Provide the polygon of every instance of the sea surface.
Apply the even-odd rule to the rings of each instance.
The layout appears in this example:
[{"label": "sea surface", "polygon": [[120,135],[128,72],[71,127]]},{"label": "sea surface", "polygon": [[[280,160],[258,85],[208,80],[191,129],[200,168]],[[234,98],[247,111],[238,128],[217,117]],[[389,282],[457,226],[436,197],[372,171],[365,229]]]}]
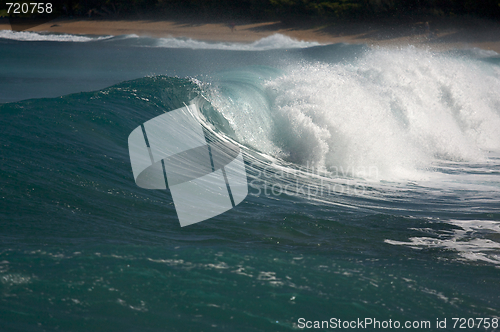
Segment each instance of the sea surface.
[{"label": "sea surface", "polygon": [[[390,321],[428,331],[499,330],[500,298],[500,54],[479,49],[437,51],[409,46],[379,47],[343,44],[322,45],[274,35],[250,44],[205,42],[190,39],[125,36],[86,36],[0,31],[0,331],[325,331],[345,329],[344,321],[378,320],[380,325],[366,324],[348,330],[392,330],[383,326]],[[128,149],[128,136],[136,127],[161,114],[194,103],[197,107],[194,116],[212,137],[239,145],[244,156],[249,192],[245,200],[226,213],[187,227],[180,227],[170,190],[145,190],[135,184]]]}]

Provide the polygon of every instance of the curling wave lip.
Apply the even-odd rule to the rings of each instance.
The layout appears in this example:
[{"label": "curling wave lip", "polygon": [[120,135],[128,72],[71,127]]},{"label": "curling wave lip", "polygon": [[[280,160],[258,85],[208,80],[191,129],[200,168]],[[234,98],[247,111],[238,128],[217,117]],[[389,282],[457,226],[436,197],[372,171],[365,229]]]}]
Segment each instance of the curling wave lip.
[{"label": "curling wave lip", "polygon": [[132,169],[135,181],[138,186],[145,189],[170,189],[181,227],[193,224],[214,217],[231,209],[243,201],[248,193],[248,186],[242,153],[238,146],[227,142],[207,142],[201,125],[194,116],[198,110],[195,104],[190,105],[165,113],[150,120],[133,130],[128,139],[129,151]]}]

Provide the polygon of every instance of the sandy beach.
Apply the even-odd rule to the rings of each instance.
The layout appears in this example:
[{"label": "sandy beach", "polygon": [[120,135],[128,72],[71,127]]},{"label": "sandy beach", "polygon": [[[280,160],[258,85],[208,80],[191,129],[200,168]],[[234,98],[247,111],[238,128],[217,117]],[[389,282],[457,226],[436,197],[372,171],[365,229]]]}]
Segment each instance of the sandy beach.
[{"label": "sandy beach", "polygon": [[[231,30],[231,22],[211,22],[200,20],[136,20],[130,19],[126,20],[98,18],[89,19],[83,18],[60,18],[27,30],[28,31],[96,35],[119,35],[134,34],[142,36],[161,37],[185,37],[199,40],[237,42],[249,43],[276,33],[286,35],[299,40],[310,41],[316,41],[323,44],[344,42],[349,43],[364,43],[369,45],[394,46],[416,45],[436,49],[465,48],[476,47],[500,53],[500,22],[468,18],[453,18],[439,19],[433,18],[430,22],[430,29],[426,28],[426,19],[403,22],[399,21],[367,23],[363,22],[341,23],[314,23],[286,24],[278,21],[264,22],[248,22],[234,21],[235,29]],[[11,30],[8,19],[0,19],[0,30]]]}]

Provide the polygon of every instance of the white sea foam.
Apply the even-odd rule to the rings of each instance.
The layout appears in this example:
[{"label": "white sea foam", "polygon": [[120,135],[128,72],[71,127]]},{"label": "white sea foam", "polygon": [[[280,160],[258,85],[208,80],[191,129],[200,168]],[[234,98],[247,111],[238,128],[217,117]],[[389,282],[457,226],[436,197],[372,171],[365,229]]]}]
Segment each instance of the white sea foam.
[{"label": "white sea foam", "polygon": [[258,51],[276,49],[304,48],[322,45],[316,42],[300,41],[281,34],[274,34],[251,43],[212,42],[196,40],[188,38],[159,38],[157,41],[155,46],[159,47],[172,48],[206,49],[245,51]]},{"label": "white sea foam", "polygon": [[[229,119],[240,140],[267,154],[284,156],[289,161],[329,168],[355,169],[377,167],[380,179],[418,179],[438,161],[484,163],[487,159],[487,151],[500,151],[500,90],[500,68],[495,65],[464,57],[408,47],[401,49],[376,48],[367,51],[356,60],[334,64],[322,63],[292,63],[285,66],[283,75],[264,83],[263,101],[255,108],[255,95],[247,100],[235,100],[233,91],[231,104],[220,108],[225,117]],[[250,94],[247,84],[242,84],[240,96]],[[236,89],[234,80],[219,93]]]},{"label": "white sea foam", "polygon": [[39,32],[22,31],[20,32],[8,30],[0,30],[0,38],[21,41],[46,41],[69,42],[87,42],[112,38],[114,36],[107,36],[93,37],[77,35],[69,34],[37,33]]},{"label": "white sea foam", "polygon": [[496,221],[482,220],[451,220],[446,222],[460,228],[449,232],[451,234],[441,234],[438,238],[432,237],[411,237],[408,242],[385,239],[386,243],[394,245],[404,245],[415,249],[432,248],[440,248],[457,251],[459,256],[463,259],[471,261],[480,261],[500,265],[500,243],[486,238],[484,238],[484,234],[500,234],[500,222]]}]

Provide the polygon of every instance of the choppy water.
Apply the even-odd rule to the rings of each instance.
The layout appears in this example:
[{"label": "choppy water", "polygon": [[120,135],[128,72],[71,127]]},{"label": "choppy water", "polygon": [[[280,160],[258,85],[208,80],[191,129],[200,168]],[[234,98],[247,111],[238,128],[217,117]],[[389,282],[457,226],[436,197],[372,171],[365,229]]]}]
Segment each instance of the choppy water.
[{"label": "choppy water", "polygon": [[[397,321],[430,320],[448,318],[447,330],[453,330],[452,317],[491,318],[500,316],[500,55],[476,49],[440,53],[414,48],[372,48],[348,44],[324,45],[295,41],[278,34],[251,44],[208,43],[188,39],[54,35],[1,31],[0,36],[0,150],[1,202],[0,219],[0,329],[8,331],[299,331],[298,319],[315,320],[371,318]],[[236,208],[199,224],[180,228],[170,192],[137,188],[133,179],[127,145],[128,134],[143,122],[195,100],[200,110],[197,117],[212,136],[239,144],[244,153],[250,195]]]}]

